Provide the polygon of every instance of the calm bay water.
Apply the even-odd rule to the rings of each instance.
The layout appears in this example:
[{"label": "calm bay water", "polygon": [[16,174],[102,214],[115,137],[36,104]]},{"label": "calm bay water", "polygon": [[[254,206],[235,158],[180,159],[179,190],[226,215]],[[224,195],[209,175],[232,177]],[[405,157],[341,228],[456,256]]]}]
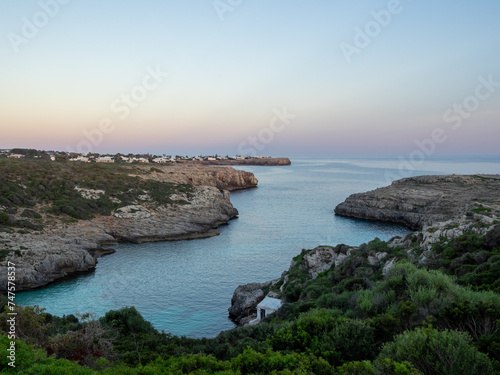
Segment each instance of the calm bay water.
[{"label": "calm bay water", "polygon": [[[227,312],[235,287],[250,282],[262,282],[277,278],[288,268],[292,257],[300,253],[303,248],[313,248],[319,245],[335,245],[339,243],[357,245],[377,237],[386,240],[396,235],[402,236],[410,232],[402,226],[337,217],[333,212],[334,207],[352,193],[365,191],[387,185],[386,172],[397,173],[398,162],[391,159],[293,159],[290,167],[244,167],[240,168],[254,173],[259,181],[259,188],[232,192],[231,201],[239,211],[239,218],[220,228],[221,236],[197,240],[142,244],[121,244],[116,247],[117,253],[100,259],[95,271],[31,291],[21,292],[16,295],[16,302],[21,305],[38,305],[57,315],[93,312],[100,316],[110,310],[133,305],[159,330],[194,337],[212,337],[234,325],[228,318]],[[411,175],[454,173],[460,174],[489,173],[500,174],[500,158],[496,156],[471,159],[436,159],[426,163]]]}]

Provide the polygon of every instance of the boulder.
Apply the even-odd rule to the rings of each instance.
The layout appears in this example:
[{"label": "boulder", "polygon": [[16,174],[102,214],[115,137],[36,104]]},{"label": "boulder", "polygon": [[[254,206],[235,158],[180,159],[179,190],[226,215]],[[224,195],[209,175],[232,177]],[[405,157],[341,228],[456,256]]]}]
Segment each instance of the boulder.
[{"label": "boulder", "polygon": [[264,299],[265,295],[263,288],[270,285],[272,283],[269,282],[265,283],[252,283],[238,286],[234,292],[231,302],[231,307],[228,309],[230,318],[238,324],[242,323],[242,319],[255,313],[257,304]]}]

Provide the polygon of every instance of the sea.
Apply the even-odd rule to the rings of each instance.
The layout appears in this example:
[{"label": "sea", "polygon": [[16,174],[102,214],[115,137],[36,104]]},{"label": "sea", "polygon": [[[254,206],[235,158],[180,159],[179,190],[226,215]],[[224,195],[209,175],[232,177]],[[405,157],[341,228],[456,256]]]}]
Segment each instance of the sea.
[{"label": "sea", "polygon": [[68,278],[38,289],[16,293],[16,303],[20,305],[37,305],[58,316],[81,313],[92,313],[99,317],[108,311],[133,306],[160,331],[193,338],[212,337],[235,326],[227,315],[236,286],[253,282],[263,282],[279,278],[289,267],[292,258],[305,249],[311,249],[321,245],[359,245],[377,237],[385,241],[395,236],[404,236],[411,231],[400,225],[341,217],[334,214],[334,208],[352,193],[363,192],[387,185],[395,178],[433,174],[500,174],[500,156],[453,156],[429,158],[419,163],[410,164],[397,157],[362,157],[346,158],[292,158],[290,166],[253,166],[235,167],[254,173],[259,181],[258,187],[231,192],[231,201],[239,212],[239,216],[220,228],[220,235],[204,239],[136,244],[120,244],[115,246],[116,253],[99,258],[95,271]]}]

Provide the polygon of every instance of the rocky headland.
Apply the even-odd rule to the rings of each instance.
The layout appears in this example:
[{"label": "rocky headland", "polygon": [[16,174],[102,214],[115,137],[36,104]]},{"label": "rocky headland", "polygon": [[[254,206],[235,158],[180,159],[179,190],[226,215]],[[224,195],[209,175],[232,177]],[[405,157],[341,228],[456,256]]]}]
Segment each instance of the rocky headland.
[{"label": "rocky headland", "polygon": [[[257,186],[257,180],[253,174],[228,168],[219,168],[200,166],[157,166],[153,167],[135,166],[130,170],[129,177],[168,184],[168,196],[155,197],[156,191],[141,190],[133,195],[125,191],[125,196],[132,200],[126,203],[113,196],[109,198],[118,206],[108,215],[95,214],[90,220],[78,220],[65,216],[47,215],[39,203],[34,208],[38,212],[35,219],[26,218],[26,212],[35,212],[30,209],[0,207],[0,213],[13,225],[0,231],[0,245],[3,258],[0,267],[0,292],[5,292],[7,285],[7,273],[5,268],[8,260],[16,265],[16,291],[39,287],[74,273],[93,270],[100,255],[113,252],[110,246],[122,241],[138,243],[156,241],[192,239],[213,236],[219,234],[216,228],[237,216],[238,212],[231,203],[229,190],[240,189]],[[74,188],[88,204],[107,197],[107,192],[103,189],[92,189],[75,186]],[[15,226],[20,223],[24,224],[22,230]],[[146,186],[158,188],[158,184]],[[127,191],[125,180],[123,189]],[[44,224],[42,229],[40,222]]]},{"label": "rocky headland", "polygon": [[185,164],[206,165],[242,165],[265,166],[284,166],[291,165],[290,159],[285,157],[272,157],[267,158],[258,158],[238,159],[234,160],[230,159],[220,160],[179,160],[176,162]]},{"label": "rocky headland", "polygon": [[[451,245],[464,236],[475,236],[482,239],[484,250],[492,250],[500,246],[500,176],[466,176],[449,175],[445,176],[421,176],[394,181],[390,186],[359,194],[353,194],[335,208],[335,214],[364,219],[387,221],[404,224],[416,231],[402,238],[397,236],[386,242],[381,241],[377,238],[370,242],[359,246],[350,246],[342,244],[335,246],[322,246],[309,250],[304,249],[301,254],[293,259],[288,270],[283,273],[279,279],[259,284],[254,283],[240,286],[235,290],[229,310],[230,317],[239,325],[245,325],[256,316],[256,305],[267,295],[281,299],[285,302],[293,302],[310,297],[314,290],[311,286],[319,275],[324,272],[330,272],[338,282],[349,277],[358,280],[371,280],[376,273],[384,276],[399,260],[408,260],[415,264],[437,268],[442,260],[437,249]],[[458,267],[465,261],[465,269],[470,269],[470,261],[476,267],[486,268],[491,259],[483,253],[466,253],[462,258],[469,260],[456,260],[449,267]],[[465,271],[459,270],[459,275]]]},{"label": "rocky headland", "polygon": [[235,169],[231,167],[212,167],[199,164],[184,164],[162,165],[157,164],[153,167],[146,165],[138,165],[137,168],[144,172],[137,176],[145,176],[149,179],[165,182],[181,184],[186,184],[198,186],[211,186],[223,190],[236,190],[257,187],[258,181],[253,173]]},{"label": "rocky headland", "polygon": [[401,223],[416,231],[433,223],[445,221],[475,210],[482,212],[493,209],[500,210],[500,176],[491,176],[475,175],[471,176],[455,175],[430,175],[400,179],[388,186],[364,193],[353,194],[335,208],[335,213],[339,215],[357,218]]}]

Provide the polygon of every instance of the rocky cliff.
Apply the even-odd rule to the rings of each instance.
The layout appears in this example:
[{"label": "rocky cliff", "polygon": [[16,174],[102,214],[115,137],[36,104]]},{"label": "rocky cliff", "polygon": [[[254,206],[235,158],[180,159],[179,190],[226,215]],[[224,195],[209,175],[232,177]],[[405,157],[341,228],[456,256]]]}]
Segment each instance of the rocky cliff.
[{"label": "rocky cliff", "polygon": [[146,174],[139,174],[140,177],[157,180],[158,181],[185,184],[199,186],[211,186],[223,190],[235,190],[256,187],[259,182],[253,173],[235,169],[231,167],[213,167],[202,165],[178,164],[176,165],[155,165],[151,173],[151,167],[143,165],[137,167]]},{"label": "rocky cliff", "polygon": [[[107,247],[119,241],[125,241],[139,243],[143,242],[202,238],[219,234],[216,228],[237,216],[239,212],[231,205],[229,191],[230,190],[257,186],[257,180],[253,174],[228,168],[219,168],[200,166],[182,166],[171,168],[164,166],[147,167],[138,165],[130,175],[144,179],[177,183],[185,183],[192,187],[184,189],[173,190],[166,204],[161,204],[150,195],[154,193],[144,190],[135,203],[123,205],[113,211],[110,216],[96,215],[92,220],[76,220],[65,217],[55,217],[43,214],[41,218],[33,219],[33,223],[42,221],[46,224],[42,230],[31,229],[1,228],[0,233],[1,252],[0,275],[0,292],[5,292],[7,285],[7,274],[5,266],[8,260],[16,265],[16,291],[38,287],[74,273],[92,270],[96,265],[98,256],[109,251]],[[105,190],[85,189],[75,187],[80,194],[90,201],[99,199],[107,194]],[[13,221],[21,219],[23,210],[18,210],[16,214],[3,215]],[[43,208],[35,207],[39,212],[43,212]]]},{"label": "rocky cliff", "polygon": [[481,211],[484,203],[484,210],[500,209],[500,176],[478,176],[445,175],[443,176],[422,176],[402,179],[393,182],[390,186],[359,194],[353,194],[335,208],[336,215],[372,220],[387,221],[404,224],[413,229],[417,230],[433,223],[445,221],[474,210]]}]

